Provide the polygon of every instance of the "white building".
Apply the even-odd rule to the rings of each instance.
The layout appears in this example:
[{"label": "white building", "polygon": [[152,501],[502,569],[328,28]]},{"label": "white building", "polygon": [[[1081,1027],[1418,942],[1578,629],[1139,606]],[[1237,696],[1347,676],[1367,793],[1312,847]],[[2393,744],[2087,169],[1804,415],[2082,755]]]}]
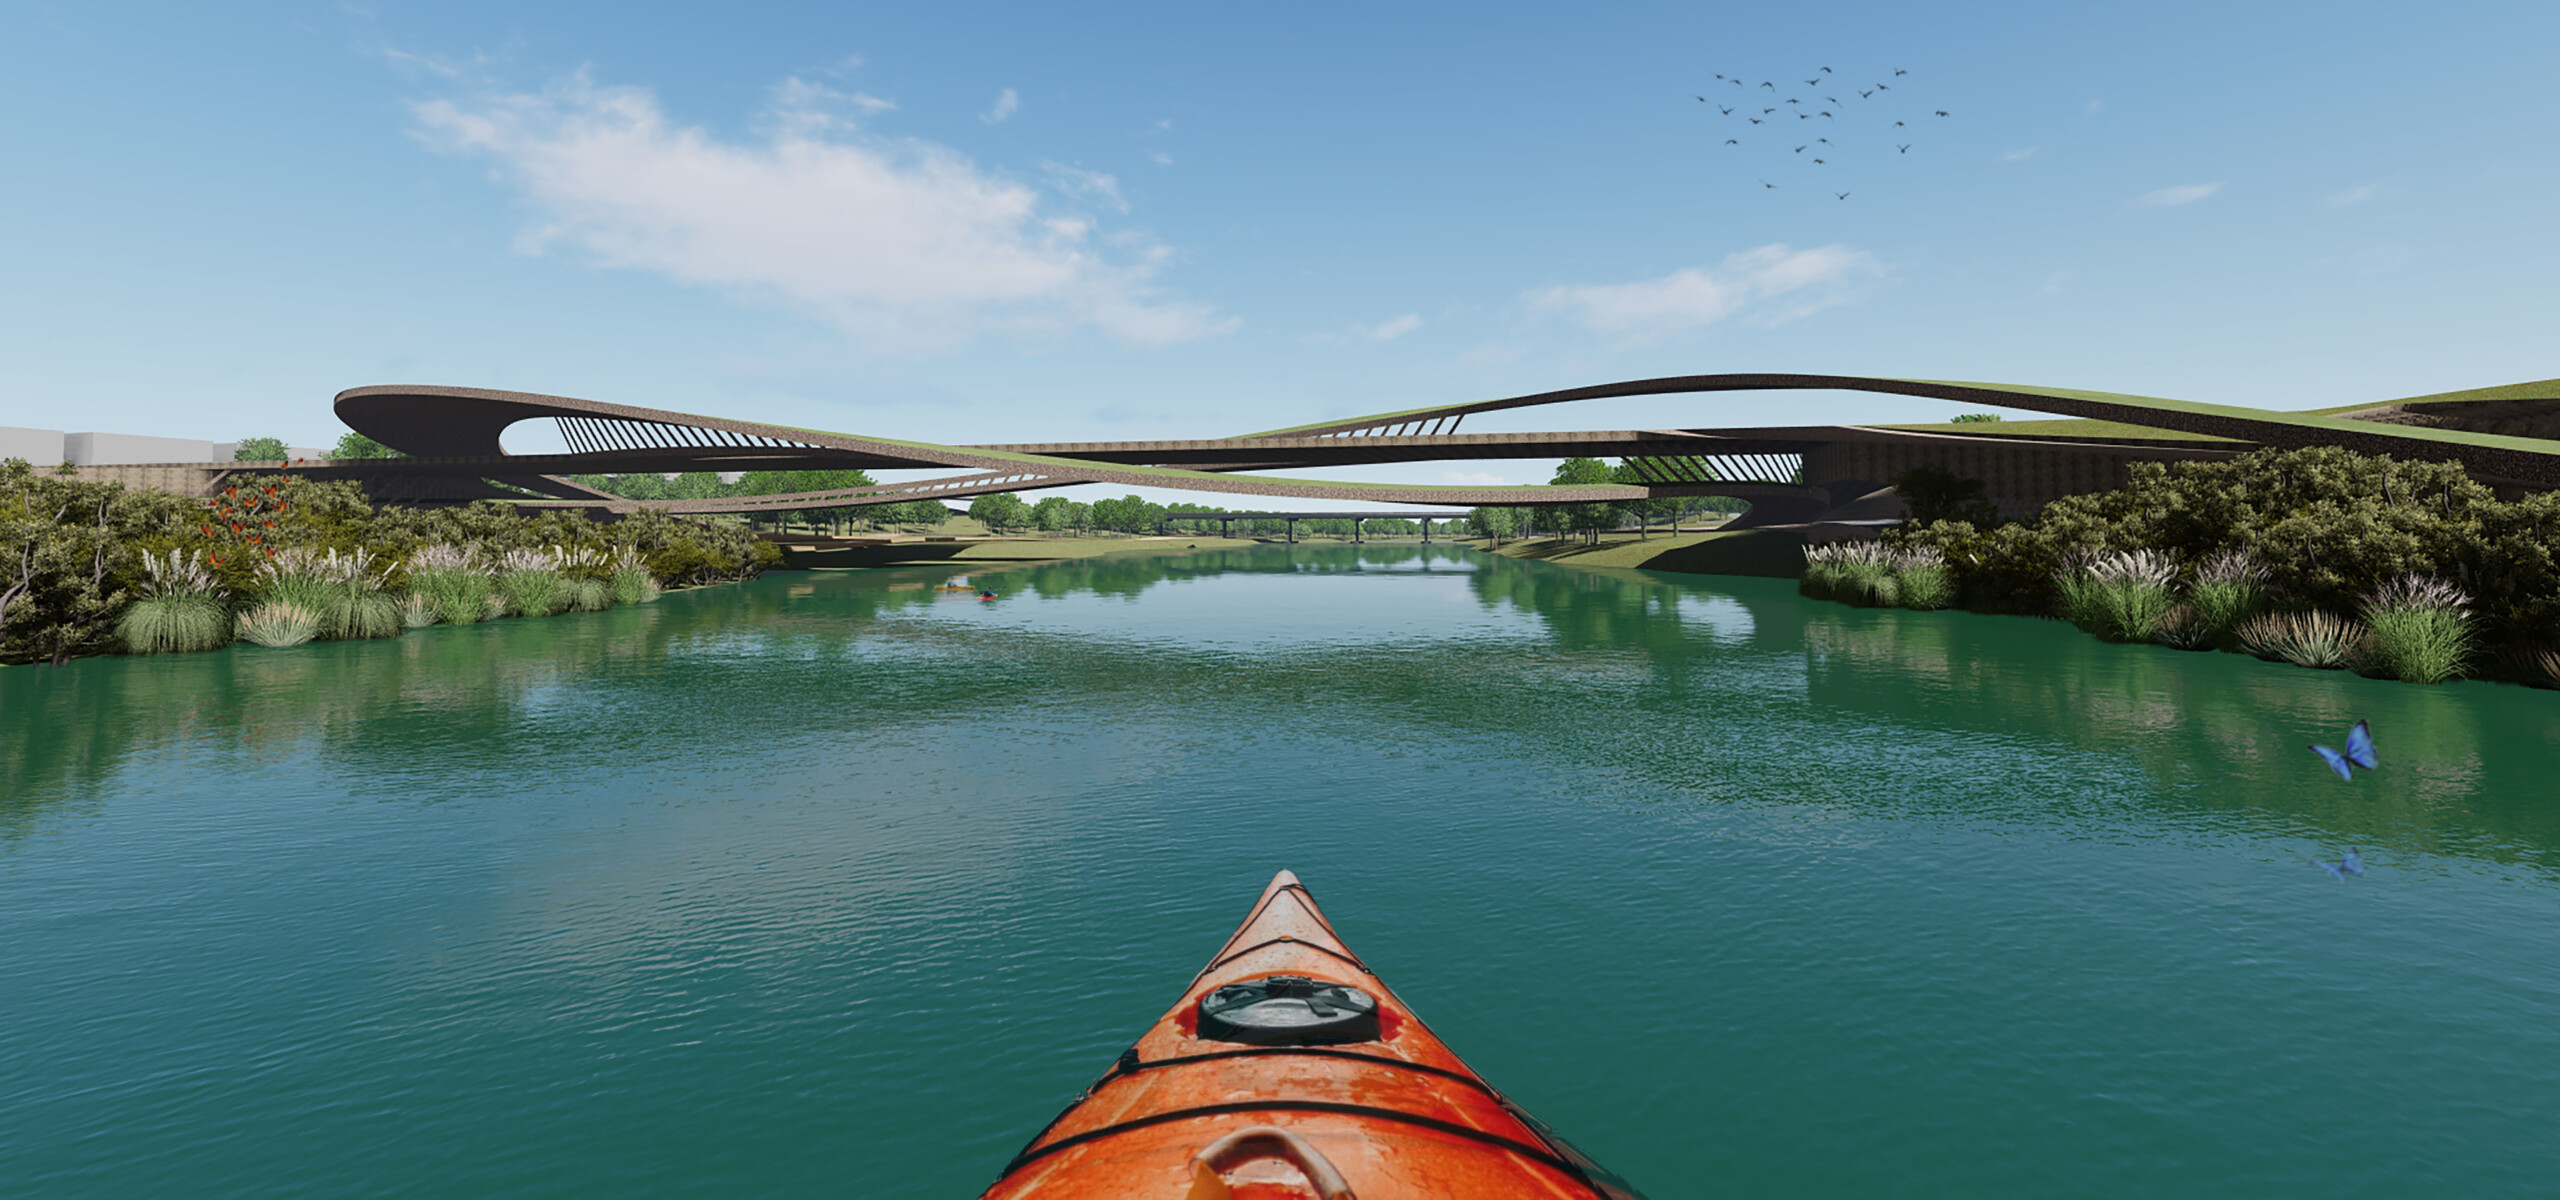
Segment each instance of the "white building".
[{"label": "white building", "polygon": [[[0,426],[0,459],[23,458],[35,466],[48,467],[67,462],[76,465],[102,465],[231,462],[241,443],[101,432],[73,432]],[[297,447],[288,449],[288,458],[325,458],[326,450]]]}]

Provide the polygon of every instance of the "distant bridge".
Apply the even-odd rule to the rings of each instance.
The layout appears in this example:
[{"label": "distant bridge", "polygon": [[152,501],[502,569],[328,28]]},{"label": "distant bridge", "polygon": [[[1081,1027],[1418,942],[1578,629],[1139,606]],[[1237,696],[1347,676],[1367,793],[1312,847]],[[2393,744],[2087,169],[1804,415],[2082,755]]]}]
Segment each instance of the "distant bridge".
[{"label": "distant bridge", "polygon": [[1221,525],[1221,537],[1231,536],[1232,522],[1281,520],[1287,523],[1286,540],[1296,542],[1296,523],[1303,520],[1350,520],[1353,540],[1362,540],[1361,523],[1372,520],[1398,520],[1420,522],[1422,541],[1429,542],[1431,523],[1464,520],[1464,514],[1442,511],[1399,512],[1314,511],[1310,512],[1169,512],[1163,515],[1166,521],[1218,521]]},{"label": "distant bridge", "polygon": [[[1934,464],[1985,481],[1991,495],[2013,509],[2119,485],[2133,461],[2224,459],[2262,447],[2342,446],[2363,452],[2460,463],[2476,479],[2512,491],[2560,489],[2560,379],[2422,397],[2327,413],[2297,413],[2105,393],[2012,385],[1808,374],[1718,374],[1647,379],[1361,417],[1216,439],[954,445],[850,435],[555,396],[467,388],[398,386],[351,388],[334,401],[345,424],[409,457],[326,461],[301,468],[312,477],[354,479],[386,502],[453,503],[486,498],[536,505],[691,513],[757,513],[872,505],[1098,483],[1260,496],[1458,506],[1584,503],[1714,494],[1752,502],[1743,525],[1809,520],[1841,512],[1910,467]],[[2023,409],[2144,427],[2042,435],[1986,424],[1959,431],[1864,426],[1711,428],[1472,434],[1457,431],[1472,414],[1616,397],[1791,390],[1846,390]],[[640,502],[573,483],[565,475],[848,468],[940,468],[949,472],[913,482],[751,497]],[[1505,486],[1362,483],[1290,477],[1269,472],[1403,462],[1576,456],[1625,458],[1641,483]],[[551,419],[570,452],[519,456],[503,450],[499,435],[513,424]]]}]

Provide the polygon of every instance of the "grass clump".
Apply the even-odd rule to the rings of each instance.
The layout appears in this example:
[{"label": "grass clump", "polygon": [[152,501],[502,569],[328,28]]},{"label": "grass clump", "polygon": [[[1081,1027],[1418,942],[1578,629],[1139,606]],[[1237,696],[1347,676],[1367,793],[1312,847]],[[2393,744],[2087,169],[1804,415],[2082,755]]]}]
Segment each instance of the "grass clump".
[{"label": "grass clump", "polygon": [[238,633],[241,639],[266,647],[288,647],[311,641],[320,632],[321,615],[305,606],[287,600],[269,599],[261,602],[239,618]]},{"label": "grass clump", "polygon": [[398,601],[398,611],[402,625],[406,628],[420,628],[436,623],[437,612],[432,600],[414,588],[401,594]]},{"label": "grass clump", "polygon": [[2468,595],[2452,584],[2423,575],[2409,574],[2388,582],[2362,598],[2361,615],[2371,634],[2371,666],[2400,680],[2418,683],[2434,683],[2461,676],[2474,649]]},{"label": "grass clump", "polygon": [[612,570],[607,556],[598,548],[554,545],[552,551],[564,581],[566,610],[581,612],[603,611],[613,606]]},{"label": "grass clump", "polygon": [[569,611],[584,612],[604,611],[612,607],[614,602],[613,590],[610,582],[589,578],[576,578],[568,581],[569,601],[567,606]]},{"label": "grass clump", "polygon": [[2263,607],[2269,569],[2243,549],[2224,549],[2207,556],[2198,564],[2189,587],[2188,601],[2205,636],[2210,639],[2228,638]]},{"label": "grass clump", "polygon": [[2147,548],[2115,553],[2075,556],[2055,578],[2063,616],[2081,628],[2110,641],[2151,642],[2175,601],[2169,584],[2176,567],[2170,556]]},{"label": "grass clump", "polygon": [[398,636],[405,626],[399,602],[384,591],[390,567],[374,569],[379,557],[362,547],[342,556],[334,547],[312,563],[312,571],[328,585],[328,606],[323,614],[324,636],[355,639],[378,639]]},{"label": "grass clump", "polygon": [[1891,580],[1897,587],[1899,604],[1917,610],[1932,610],[1946,607],[1952,602],[1953,588],[1943,553],[1934,548],[1915,546],[1895,552],[1891,561]]},{"label": "grass clump", "polygon": [[[1892,553],[1879,543],[1845,541],[1804,547],[1807,568],[1798,590],[1806,596],[1863,605],[1898,603],[1898,587],[1892,587]],[[1896,599],[1878,601],[1879,585],[1886,585]]]},{"label": "grass clump", "polygon": [[2155,631],[2154,637],[2160,644],[2183,650],[2205,650],[2214,648],[2217,631],[2208,619],[2191,603],[2179,603],[2165,613]]},{"label": "grass clump", "polygon": [[547,617],[565,609],[569,598],[566,582],[560,572],[558,557],[548,549],[515,549],[504,552],[498,559],[495,582],[508,614],[527,617]]},{"label": "grass clump", "polygon": [[1943,608],[1952,602],[1953,588],[1943,554],[1931,547],[1896,548],[1877,541],[1847,541],[1804,546],[1806,566],[1798,591],[1806,596],[1871,607]]},{"label": "grass clump", "polygon": [[440,623],[451,625],[473,624],[486,618],[491,576],[475,548],[435,542],[411,553],[408,560],[412,594],[423,596]]},{"label": "grass clump", "polygon": [[2237,637],[2243,648],[2257,657],[2318,669],[2338,669],[2352,665],[2366,632],[2353,621],[2325,612],[2313,611],[2297,613],[2271,613],[2254,618],[2237,629]]},{"label": "grass clump", "polygon": [[339,589],[321,571],[319,553],[308,547],[294,547],[271,551],[257,566],[257,589],[262,601],[289,606],[310,615],[315,625],[315,637],[335,636],[335,626],[331,619],[337,607]]},{"label": "grass clump", "polygon": [[214,649],[230,641],[231,616],[201,551],[183,553],[173,547],[164,559],[147,553],[142,556],[147,576],[140,596],[117,621],[117,634],[132,653],[187,652]]},{"label": "grass clump", "polygon": [[622,546],[606,563],[613,601],[618,604],[639,604],[654,601],[661,593],[661,588],[654,574],[646,565],[636,546]]}]

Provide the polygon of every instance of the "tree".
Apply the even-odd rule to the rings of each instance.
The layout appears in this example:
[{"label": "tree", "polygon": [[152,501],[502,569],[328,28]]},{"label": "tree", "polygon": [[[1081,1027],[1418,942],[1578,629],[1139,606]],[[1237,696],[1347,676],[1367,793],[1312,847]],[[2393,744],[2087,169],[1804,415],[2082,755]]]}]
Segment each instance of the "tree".
[{"label": "tree", "polygon": [[1031,508],[1031,521],[1040,531],[1052,533],[1073,528],[1073,523],[1069,512],[1075,505],[1064,497],[1052,495],[1044,498]]},{"label": "tree", "polygon": [[976,498],[969,510],[969,515],[983,523],[992,531],[1000,533],[1008,529],[1017,529],[1031,522],[1032,509],[1011,493],[993,493]]},{"label": "tree", "polygon": [[939,500],[919,499],[895,506],[896,514],[893,519],[900,523],[922,526],[927,529],[939,528],[948,521],[952,514],[951,510]]},{"label": "tree", "polygon": [[404,455],[360,433],[350,432],[340,438],[330,453],[332,459],[374,459],[400,457]]},{"label": "tree", "polygon": [[668,499],[693,500],[721,498],[726,490],[715,472],[686,472],[675,475],[669,482]]},{"label": "tree", "polygon": [[1092,524],[1098,528],[1134,534],[1162,530],[1167,509],[1132,494],[1115,500],[1109,499],[1094,502],[1092,506]]},{"label": "tree", "polygon": [[2003,419],[1999,414],[1980,412],[1959,414],[1951,419],[1951,423],[1979,423],[1998,422]]},{"label": "tree", "polygon": [[[1649,536],[1649,521],[1658,517],[1671,520],[1676,534],[1677,519],[1684,506],[1685,497],[1656,497],[1648,499],[1624,502],[1619,507],[1625,512],[1636,517],[1640,526],[1640,537]],[[1612,476],[1616,482],[1645,487],[1654,482],[1630,460],[1622,460]]]},{"label": "tree", "polygon": [[[1611,502],[1589,502],[1551,506],[1553,526],[1559,533],[1580,532],[1588,535],[1587,540],[1595,542],[1599,531],[1615,527],[1621,516],[1618,505]],[[1558,468],[1550,483],[1557,485],[1577,486],[1604,485],[1616,482],[1616,472],[1599,459],[1585,456],[1566,459]]]},{"label": "tree", "polygon": [[1495,545],[1499,545],[1502,539],[1513,535],[1520,527],[1519,510],[1510,507],[1489,506],[1472,509],[1467,518],[1469,526],[1476,534],[1485,538]]},{"label": "tree", "polygon": [[255,437],[242,440],[235,451],[234,460],[244,462],[269,462],[285,460],[289,455],[289,448],[282,439],[271,437]]}]

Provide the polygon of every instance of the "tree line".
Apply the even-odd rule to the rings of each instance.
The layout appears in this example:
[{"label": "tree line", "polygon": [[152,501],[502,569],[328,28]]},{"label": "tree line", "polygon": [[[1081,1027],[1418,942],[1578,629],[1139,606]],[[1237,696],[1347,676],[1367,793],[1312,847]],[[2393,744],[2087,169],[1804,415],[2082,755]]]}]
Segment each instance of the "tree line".
[{"label": "tree line", "polygon": [[[1621,528],[1632,521],[1645,533],[1655,521],[1668,522],[1676,530],[1679,519],[1700,514],[1734,515],[1748,508],[1747,503],[1727,496],[1675,496],[1629,501],[1523,506],[1486,506],[1472,510],[1466,518],[1475,534],[1493,541],[1541,535],[1557,537],[1578,536],[1595,543],[1600,533]],[[1573,457],[1561,463],[1550,482],[1554,485],[1583,486],[1610,484],[1646,485],[1652,481],[1624,459],[1615,468],[1594,457]]]}]

